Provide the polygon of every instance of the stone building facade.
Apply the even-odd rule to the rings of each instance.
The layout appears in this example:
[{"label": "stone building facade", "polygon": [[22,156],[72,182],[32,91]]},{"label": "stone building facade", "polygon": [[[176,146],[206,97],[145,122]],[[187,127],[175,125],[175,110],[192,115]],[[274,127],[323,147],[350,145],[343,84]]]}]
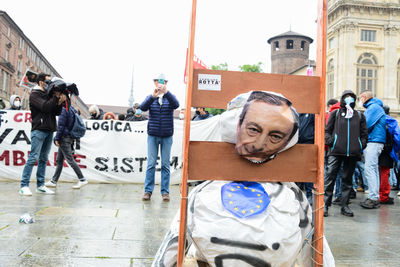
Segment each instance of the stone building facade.
[{"label": "stone building facade", "polygon": [[314,41],[310,37],[290,31],[284,33],[270,38],[268,42],[271,46],[271,73],[289,74],[309,64],[309,46]]},{"label": "stone building facade", "polygon": [[[53,77],[62,77],[23,32],[7,13],[0,10],[0,106],[9,107],[9,99],[11,95],[16,94],[21,97],[23,109],[29,109],[29,90],[19,86],[21,80],[28,69],[38,73],[42,72],[50,74]],[[89,113],[85,104],[79,97],[73,97],[72,99],[73,105],[80,110],[84,117],[88,117]]]},{"label": "stone building facade", "polygon": [[352,90],[358,94],[363,90],[368,89],[372,90],[378,98],[391,107],[391,111],[398,114],[400,110],[400,41],[399,37],[400,31],[400,1],[396,0],[328,0],[327,58],[327,98],[338,98],[344,90]]}]

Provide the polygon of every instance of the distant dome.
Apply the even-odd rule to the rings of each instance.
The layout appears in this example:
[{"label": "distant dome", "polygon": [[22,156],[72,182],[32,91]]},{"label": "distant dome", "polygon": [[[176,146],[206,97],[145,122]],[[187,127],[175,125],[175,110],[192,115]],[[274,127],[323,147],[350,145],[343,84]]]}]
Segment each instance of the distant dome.
[{"label": "distant dome", "polygon": [[313,39],[307,36],[291,31],[287,31],[287,32],[280,34],[276,36],[272,37],[269,40],[268,38],[268,43],[271,44],[271,42],[275,39],[279,39],[283,37],[300,37],[306,39],[311,43],[313,42]]}]

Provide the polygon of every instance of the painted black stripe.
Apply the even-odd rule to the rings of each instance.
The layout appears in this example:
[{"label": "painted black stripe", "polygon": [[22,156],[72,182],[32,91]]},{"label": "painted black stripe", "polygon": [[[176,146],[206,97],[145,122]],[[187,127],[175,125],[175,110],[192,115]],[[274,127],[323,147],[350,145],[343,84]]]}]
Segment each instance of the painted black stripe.
[{"label": "painted black stripe", "polygon": [[249,243],[225,239],[221,239],[216,237],[211,237],[210,242],[216,244],[225,245],[235,247],[245,248],[250,249],[262,251],[263,251],[269,248],[268,247],[264,245],[254,244]]}]

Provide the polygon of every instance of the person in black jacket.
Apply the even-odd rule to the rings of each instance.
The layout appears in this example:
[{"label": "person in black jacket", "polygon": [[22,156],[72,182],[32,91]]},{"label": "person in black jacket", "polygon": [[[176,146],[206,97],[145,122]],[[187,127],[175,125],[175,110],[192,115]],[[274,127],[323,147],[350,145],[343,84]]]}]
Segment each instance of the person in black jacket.
[{"label": "person in black jacket", "polygon": [[325,180],[325,201],[324,216],[328,217],[328,209],[332,202],[333,191],[335,180],[341,164],[343,163],[342,190],[341,207],[341,214],[351,217],[355,215],[348,206],[349,199],[352,188],[352,178],[356,163],[360,159],[362,151],[366,146],[368,134],[365,116],[361,113],[354,110],[355,104],[356,96],[350,89],[343,92],[340,102],[340,109],[335,110],[330,114],[328,122],[325,129],[325,142],[328,147],[328,153],[327,172]]},{"label": "person in black jacket", "polygon": [[66,100],[66,96],[58,93],[51,96],[49,96],[46,90],[50,81],[50,75],[42,73],[39,73],[37,80],[37,85],[32,90],[29,100],[32,121],[31,138],[31,151],[26,162],[22,175],[20,195],[31,196],[32,194],[29,188],[29,184],[32,170],[38,159],[38,163],[36,175],[37,183],[37,193],[54,194],[54,192],[49,189],[44,185],[45,179],[46,166],[53,138],[53,132],[57,131],[56,119],[56,115],[61,114],[62,108],[62,103]]}]

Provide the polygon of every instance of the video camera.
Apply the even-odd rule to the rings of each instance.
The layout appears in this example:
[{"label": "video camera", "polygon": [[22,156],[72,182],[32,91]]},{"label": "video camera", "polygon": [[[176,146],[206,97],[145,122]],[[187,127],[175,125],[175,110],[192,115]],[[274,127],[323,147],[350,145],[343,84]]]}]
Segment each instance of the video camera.
[{"label": "video camera", "polygon": [[57,91],[67,95],[72,94],[73,94],[77,96],[79,95],[79,91],[75,83],[67,83],[62,80],[62,79],[55,77],[54,77],[50,80],[46,81],[47,86],[48,84],[47,91],[48,89],[48,94],[52,96],[53,92]]}]

